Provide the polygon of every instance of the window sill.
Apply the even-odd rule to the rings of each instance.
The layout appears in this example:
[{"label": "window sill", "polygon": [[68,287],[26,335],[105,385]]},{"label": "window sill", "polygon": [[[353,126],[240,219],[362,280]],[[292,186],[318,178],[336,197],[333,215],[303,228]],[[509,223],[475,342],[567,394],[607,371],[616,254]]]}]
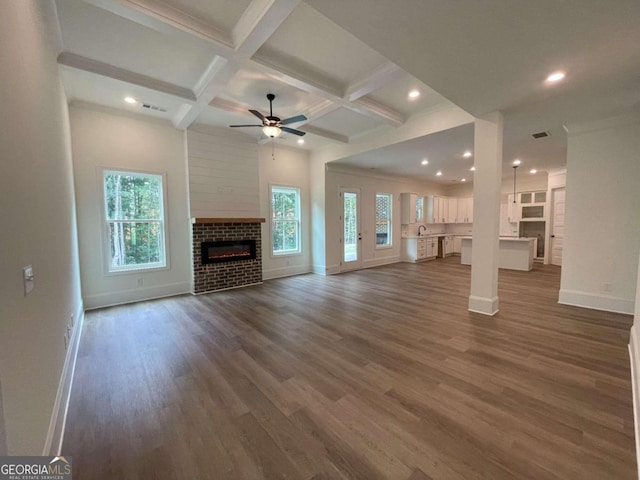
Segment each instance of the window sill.
[{"label": "window sill", "polygon": [[381,250],[392,249],[393,247],[393,245],[376,245],[375,248],[375,250]]},{"label": "window sill", "polygon": [[134,268],[129,268],[118,270],[111,271],[107,271],[103,274],[106,276],[117,276],[131,274],[151,273],[156,272],[163,271],[171,269],[168,264],[160,266],[154,266]]},{"label": "window sill", "polygon": [[279,258],[288,257],[302,256],[304,252],[300,251],[294,251],[296,252],[276,253],[271,252],[270,258],[275,259]]}]

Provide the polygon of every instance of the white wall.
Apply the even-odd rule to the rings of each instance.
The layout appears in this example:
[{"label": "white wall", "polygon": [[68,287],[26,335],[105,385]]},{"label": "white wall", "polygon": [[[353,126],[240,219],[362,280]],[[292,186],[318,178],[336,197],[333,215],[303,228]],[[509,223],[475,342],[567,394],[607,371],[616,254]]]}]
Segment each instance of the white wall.
[{"label": "white wall", "polygon": [[[260,189],[259,203],[260,209],[260,217],[265,218],[266,222],[262,225],[263,271],[263,278],[266,279],[311,272],[311,254],[310,219],[309,154],[303,150],[292,148],[288,148],[277,145],[272,153],[272,144],[266,144],[259,147],[259,167]],[[302,254],[279,256],[274,257],[271,253],[270,192],[270,185],[298,187],[300,191],[301,201],[301,232]]]},{"label": "white wall", "polygon": [[566,193],[566,218],[560,298],[559,302],[592,308],[616,311],[632,314],[634,310],[637,278],[637,262],[640,246],[640,156],[640,115],[630,117],[613,119],[590,125],[583,125],[569,128]]},{"label": "white wall", "polygon": [[310,204],[312,248],[311,256],[312,270],[314,273],[324,275],[327,273],[326,264],[326,215],[325,194],[326,172],[327,167],[325,161],[312,156],[310,159],[310,168],[309,172],[310,180]]},{"label": "white wall", "polygon": [[258,146],[253,138],[228,128],[194,125],[187,130],[187,146],[189,177],[190,217],[213,218],[255,218],[259,216],[259,191]]},{"label": "white wall", "polygon": [[[77,200],[79,245],[81,262],[82,290],[85,306],[91,308],[189,292],[191,279],[191,248],[189,214],[187,203],[187,188],[184,132],[175,129],[169,123],[84,104],[74,105],[70,109],[76,196]],[[107,274],[101,249],[104,241],[105,227],[102,222],[102,171],[103,167],[166,174],[169,269]]]},{"label": "white wall", "polygon": [[[63,339],[71,314],[78,316],[82,310],[76,239],[73,181],[66,100],[59,77],[56,57],[60,50],[54,2],[40,0],[0,1],[0,53],[2,73],[0,77],[0,103],[3,113],[0,119],[0,262],[0,378],[8,453],[12,455],[42,455],[66,354]],[[26,297],[23,292],[22,267],[32,264],[36,288]]]},{"label": "white wall", "polygon": [[[339,241],[341,234],[341,223],[340,218],[342,205],[339,194],[342,187],[360,188],[362,244],[362,268],[391,263],[400,261],[401,237],[400,194],[408,192],[423,195],[443,194],[445,189],[441,185],[429,182],[420,182],[406,178],[376,175],[372,174],[366,170],[356,169],[349,169],[328,164],[325,186],[326,226],[326,273],[331,274],[340,272],[341,246]],[[376,248],[375,241],[375,193],[390,193],[393,197],[392,232],[392,248]]]}]

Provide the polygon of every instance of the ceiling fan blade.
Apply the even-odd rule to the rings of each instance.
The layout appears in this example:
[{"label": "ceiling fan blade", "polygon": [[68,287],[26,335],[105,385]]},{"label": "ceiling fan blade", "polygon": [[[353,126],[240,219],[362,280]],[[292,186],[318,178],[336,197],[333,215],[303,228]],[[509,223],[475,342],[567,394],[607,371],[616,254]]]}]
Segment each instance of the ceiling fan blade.
[{"label": "ceiling fan blade", "polygon": [[263,125],[259,125],[254,124],[250,125],[231,125],[228,127],[263,127]]},{"label": "ceiling fan blade", "polygon": [[280,122],[281,125],[285,125],[302,121],[307,120],[307,117],[304,115],[299,115],[285,119]]},{"label": "ceiling fan blade", "polygon": [[303,136],[307,133],[305,132],[287,127],[280,127],[282,131],[283,131],[299,136]]},{"label": "ceiling fan blade", "polygon": [[260,119],[264,122],[265,120],[265,116],[264,118],[263,114],[256,110],[249,110],[249,112],[250,112],[254,115]]}]

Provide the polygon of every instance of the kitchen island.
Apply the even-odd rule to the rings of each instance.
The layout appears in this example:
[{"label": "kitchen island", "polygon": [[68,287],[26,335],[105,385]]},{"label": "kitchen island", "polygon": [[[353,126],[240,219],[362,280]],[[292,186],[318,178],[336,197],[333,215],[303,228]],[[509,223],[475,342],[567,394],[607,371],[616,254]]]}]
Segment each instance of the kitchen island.
[{"label": "kitchen island", "polygon": [[[533,260],[535,256],[537,239],[533,238],[503,237],[499,237],[499,253],[498,264],[499,268],[527,271],[533,270]],[[466,265],[471,265],[472,253],[472,236],[462,237],[461,252],[461,264]]]}]

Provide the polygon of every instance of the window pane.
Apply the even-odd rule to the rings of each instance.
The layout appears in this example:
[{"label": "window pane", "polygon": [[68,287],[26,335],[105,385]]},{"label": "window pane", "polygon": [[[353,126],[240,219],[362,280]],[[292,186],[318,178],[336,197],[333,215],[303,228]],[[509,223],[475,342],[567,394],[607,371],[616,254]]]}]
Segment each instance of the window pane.
[{"label": "window pane", "polygon": [[298,250],[298,221],[273,221],[273,252],[293,252]]},{"label": "window pane", "polygon": [[165,265],[163,246],[163,230],[161,222],[147,222],[143,223],[125,222],[109,222],[110,258],[110,269],[115,270],[131,266],[153,264],[157,266]]},{"label": "window pane", "polygon": [[147,175],[122,172],[105,171],[105,178],[106,214],[108,220],[127,220],[162,219],[162,177],[158,175]]},{"label": "window pane", "polygon": [[164,234],[164,218],[163,175],[121,171],[104,170],[104,178],[105,211],[107,222],[109,239],[108,264],[108,271],[131,270],[166,266],[166,256]]},{"label": "window pane", "polygon": [[376,194],[376,245],[391,245],[392,238],[391,233],[391,224],[392,198],[390,194]]},{"label": "window pane", "polygon": [[272,234],[272,251],[275,254],[300,252],[300,198],[298,189],[289,187],[272,187],[271,196]]}]

